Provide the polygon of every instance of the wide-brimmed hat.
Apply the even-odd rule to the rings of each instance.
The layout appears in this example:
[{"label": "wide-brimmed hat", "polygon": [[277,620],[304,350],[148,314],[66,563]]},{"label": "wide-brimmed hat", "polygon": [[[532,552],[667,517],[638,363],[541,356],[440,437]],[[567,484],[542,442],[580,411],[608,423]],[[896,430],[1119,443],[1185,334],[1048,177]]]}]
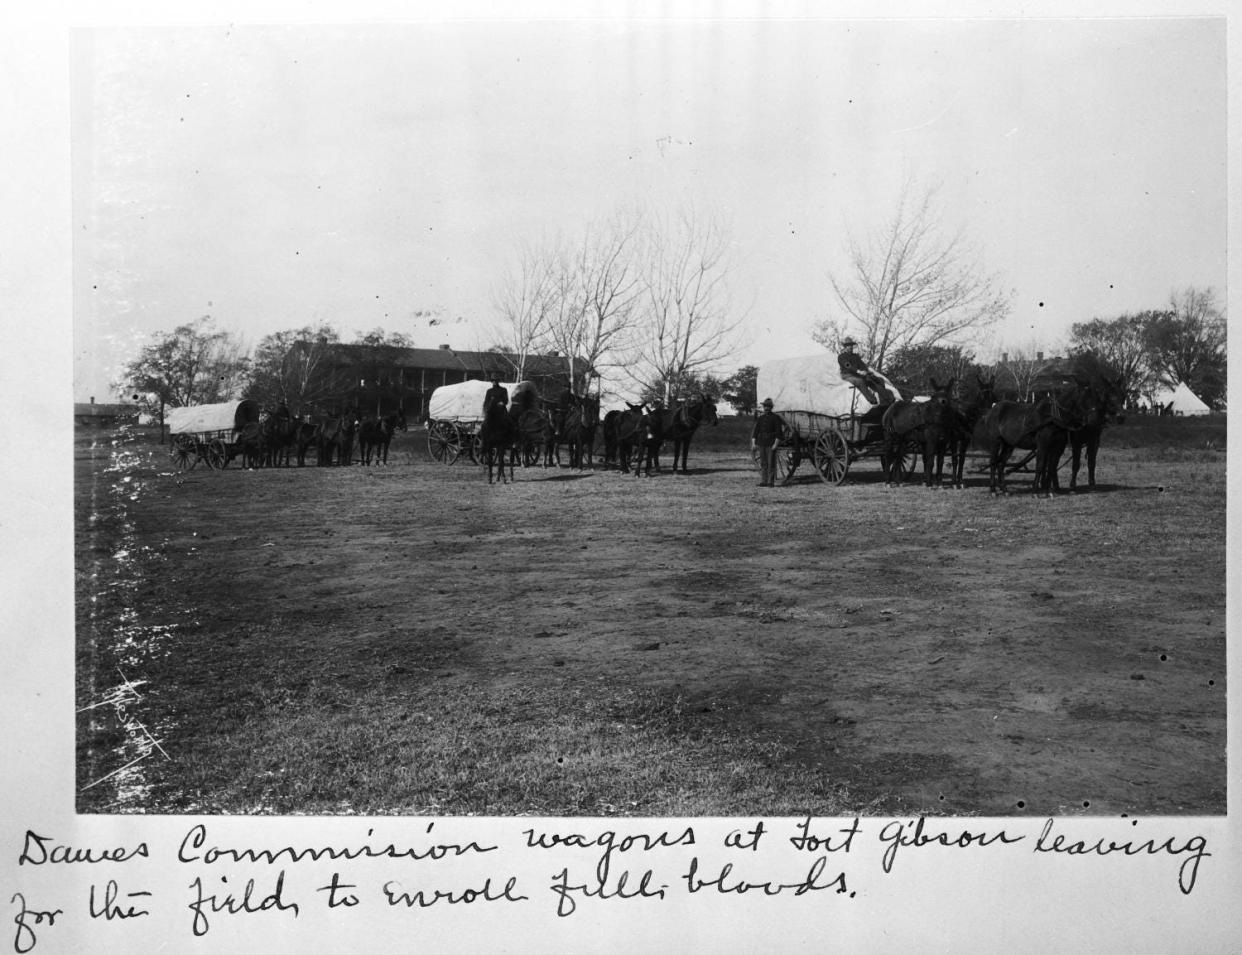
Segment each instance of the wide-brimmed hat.
[{"label": "wide-brimmed hat", "polygon": [[841,343],[843,347],[849,347],[856,346],[857,342],[851,337],[846,337]]},{"label": "wide-brimmed hat", "polygon": [[774,403],[771,398],[765,398],[761,405],[764,407],[769,408],[773,407]]}]

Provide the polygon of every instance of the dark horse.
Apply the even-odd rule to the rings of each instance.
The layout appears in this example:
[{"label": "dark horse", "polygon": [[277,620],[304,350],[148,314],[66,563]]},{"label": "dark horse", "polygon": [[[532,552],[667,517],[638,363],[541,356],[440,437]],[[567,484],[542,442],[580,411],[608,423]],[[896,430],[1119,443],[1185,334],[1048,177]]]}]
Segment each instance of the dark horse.
[{"label": "dark horse", "polygon": [[976,372],[975,377],[976,389],[952,403],[953,423],[948,438],[951,466],[951,486],[957,489],[964,489],[964,474],[966,458],[972,442],[975,427],[983,416],[996,402],[995,375],[986,380]]},{"label": "dark horse", "polygon": [[699,425],[704,423],[714,426],[718,424],[715,400],[705,394],[700,394],[696,399],[679,401],[674,407],[662,412],[663,437],[673,443],[673,474],[677,473],[679,459],[681,463],[681,473],[686,474],[688,451],[691,440]]},{"label": "dark horse", "polygon": [[933,470],[943,470],[943,450],[950,436],[954,421],[950,395],[955,379],[951,378],[944,386],[940,385],[931,378],[932,395],[926,401],[918,402],[900,399],[889,405],[882,418],[884,433],[884,449],[882,460],[886,483],[893,484],[899,483],[901,478],[899,466],[905,446],[912,441],[917,441],[921,447],[924,467],[924,485],[930,489],[933,485]]},{"label": "dark horse", "polygon": [[300,468],[305,465],[306,454],[311,447],[317,446],[320,430],[320,425],[309,421],[299,421],[293,437],[293,446],[296,456],[297,464]]},{"label": "dark horse", "polygon": [[517,430],[516,439],[511,448],[511,456],[522,460],[523,465],[541,463],[544,468],[552,465],[555,448],[555,428],[550,413],[537,407],[537,394],[532,391],[523,391],[516,395],[509,409],[509,413]]},{"label": "dark horse", "polygon": [[1085,416],[1081,427],[1069,432],[1069,441],[1071,452],[1071,467],[1070,490],[1076,491],[1082,452],[1085,446],[1089,489],[1095,488],[1095,466],[1103,431],[1109,418],[1118,421],[1123,420],[1124,390],[1117,379],[1102,379],[1101,383],[1102,398]]},{"label": "dark horse", "polygon": [[1071,433],[1078,430],[1098,412],[1101,402],[1094,389],[1083,387],[1046,395],[1035,402],[999,401],[985,415],[975,428],[975,443],[989,452],[990,493],[1008,494],[1004,481],[1006,465],[1014,449],[1035,450],[1036,456],[1034,488],[1037,494],[1044,493],[1049,496],[1060,490],[1057,469]]},{"label": "dark horse", "polygon": [[1095,486],[1095,464],[1102,433],[1109,419],[1119,420],[1126,399],[1122,376],[1116,369],[1093,352],[1086,351],[1063,358],[1054,358],[1037,370],[1031,383],[1034,392],[1061,396],[1063,400],[1071,393],[1080,393],[1085,389],[1093,394],[1094,399],[1083,406],[1083,416],[1077,427],[1067,430],[1072,460],[1070,491],[1076,490],[1083,448],[1087,451],[1088,488]]},{"label": "dark horse", "polygon": [[605,446],[605,462],[615,461],[622,472],[629,472],[631,455],[642,439],[644,411],[644,405],[627,403],[627,409],[610,411],[605,417],[603,423]]},{"label": "dark horse", "polygon": [[1095,486],[1095,470],[1098,451],[1107,419],[1121,420],[1120,404],[1113,405],[1107,400],[1088,414],[1081,427],[1069,432],[1069,441],[1071,452],[1071,467],[1070,490],[1075,492],[1081,464],[1082,452],[1085,447],[1087,466],[1087,487],[1092,490]]},{"label": "dark horse", "polygon": [[356,413],[347,413],[321,422],[316,437],[318,448],[318,464],[322,466],[337,464],[348,465],[352,463],[352,454],[355,437],[358,427],[358,419]]},{"label": "dark horse", "polygon": [[[517,446],[519,439],[519,428],[508,408],[497,402],[490,405],[486,411],[479,432],[481,455],[486,460],[488,483],[492,485],[494,468],[498,465],[501,483],[507,483],[513,479],[513,462],[510,452]],[[508,479],[505,474],[506,457],[508,458],[509,470]]]},{"label": "dark horse", "polygon": [[300,422],[292,417],[287,407],[283,403],[279,409],[260,423],[260,441],[262,462],[264,466],[279,466],[288,464],[289,450],[294,446]]},{"label": "dark horse", "polygon": [[595,434],[600,422],[599,414],[600,398],[590,396],[579,398],[576,406],[567,413],[562,430],[562,439],[568,444],[570,457],[570,466],[578,469],[593,468],[593,458]]},{"label": "dark horse", "polygon": [[376,464],[387,464],[388,452],[395,431],[408,429],[403,410],[398,412],[379,418],[369,418],[360,424],[358,430],[358,440],[361,463],[365,466],[369,466],[374,458]]}]

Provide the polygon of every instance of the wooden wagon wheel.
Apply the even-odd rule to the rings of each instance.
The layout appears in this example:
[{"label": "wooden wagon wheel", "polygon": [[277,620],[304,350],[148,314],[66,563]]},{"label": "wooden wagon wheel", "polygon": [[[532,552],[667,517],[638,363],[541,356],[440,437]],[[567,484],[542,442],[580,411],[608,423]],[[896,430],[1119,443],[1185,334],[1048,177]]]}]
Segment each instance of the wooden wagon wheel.
[{"label": "wooden wagon wheel", "polygon": [[843,436],[835,428],[820,433],[815,440],[811,455],[816,471],[821,479],[826,483],[838,485],[844,480],[849,468],[849,448]]},{"label": "wooden wagon wheel", "polygon": [[227,466],[229,455],[224,442],[218,438],[214,438],[205,445],[204,458],[208,467],[214,469],[222,469]]},{"label": "wooden wagon wheel", "polygon": [[[781,485],[791,480],[801,457],[793,447],[782,444],[776,449],[776,477]],[[751,460],[752,468],[757,471],[761,470],[760,451],[758,447],[752,448]]]},{"label": "wooden wagon wheel", "polygon": [[776,459],[776,475],[779,483],[785,484],[792,480],[795,471],[802,458],[794,448],[783,445],[777,448]]},{"label": "wooden wagon wheel", "polygon": [[524,445],[522,457],[524,467],[531,467],[537,466],[540,462],[542,451],[541,447],[536,442],[531,442]]},{"label": "wooden wagon wheel", "polygon": [[456,438],[456,434],[454,429],[442,422],[432,422],[428,432],[428,448],[430,456],[437,462],[449,465],[453,464],[461,452],[461,447]]},{"label": "wooden wagon wheel", "polygon": [[175,467],[181,470],[191,470],[198,464],[198,458],[194,440],[187,434],[178,434],[173,436],[170,452],[170,456]]},{"label": "wooden wagon wheel", "polygon": [[485,463],[481,435],[477,432],[467,432],[463,434],[463,444],[472,462],[481,465]]},{"label": "wooden wagon wheel", "polygon": [[895,461],[891,464],[889,479],[896,484],[904,484],[910,475],[918,469],[921,459],[921,454],[917,444],[905,439],[900,447]]}]

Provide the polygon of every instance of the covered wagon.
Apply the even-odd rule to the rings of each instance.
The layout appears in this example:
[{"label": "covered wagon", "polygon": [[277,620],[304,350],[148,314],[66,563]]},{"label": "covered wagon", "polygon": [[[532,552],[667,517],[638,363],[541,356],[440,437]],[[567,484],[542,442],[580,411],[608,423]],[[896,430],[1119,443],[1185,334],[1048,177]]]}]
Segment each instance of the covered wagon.
[{"label": "covered wagon", "polygon": [[224,468],[241,450],[243,438],[257,433],[260,420],[260,406],[256,400],[246,399],[238,401],[178,407],[167,410],[165,420],[172,438],[170,452],[174,465],[183,470],[193,469],[201,460],[207,467],[215,469]]},{"label": "covered wagon", "polygon": [[[776,412],[787,425],[787,436],[778,448],[777,459],[778,478],[783,482],[788,481],[802,461],[810,460],[822,481],[836,485],[843,481],[851,465],[862,458],[881,456],[885,444],[881,420],[885,405],[873,404],[852,384],[842,379],[836,357],[829,352],[765,363],[757,369],[757,394],[762,399],[771,398]],[[914,452],[905,452],[896,463],[899,480],[915,464]],[[895,395],[899,389],[882,376],[878,375]]]},{"label": "covered wagon", "polygon": [[[438,387],[431,394],[428,405],[428,450],[433,460],[450,465],[456,462],[463,453],[477,463],[481,461],[479,429],[483,419],[483,403],[487,392],[491,387],[490,381],[473,380]],[[529,393],[532,401],[537,395],[536,386],[531,380],[500,384],[508,391],[510,403],[520,403],[523,397]]]}]

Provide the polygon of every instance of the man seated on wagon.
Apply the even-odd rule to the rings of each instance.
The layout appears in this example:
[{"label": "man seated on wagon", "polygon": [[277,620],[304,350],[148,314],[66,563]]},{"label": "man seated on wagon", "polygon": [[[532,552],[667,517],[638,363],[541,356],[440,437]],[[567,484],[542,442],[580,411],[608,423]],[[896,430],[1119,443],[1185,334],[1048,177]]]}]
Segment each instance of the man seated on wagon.
[{"label": "man seated on wagon", "polygon": [[492,404],[498,403],[503,407],[507,408],[509,400],[508,390],[500,384],[499,375],[493,374],[490,379],[492,385],[485,394],[482,411],[484,418]]},{"label": "man seated on wagon", "polygon": [[874,372],[854,350],[857,344],[850,336],[842,341],[842,352],[837,356],[842,379],[854,385],[872,405],[886,405],[896,401],[898,396],[891,391],[883,378]]}]

